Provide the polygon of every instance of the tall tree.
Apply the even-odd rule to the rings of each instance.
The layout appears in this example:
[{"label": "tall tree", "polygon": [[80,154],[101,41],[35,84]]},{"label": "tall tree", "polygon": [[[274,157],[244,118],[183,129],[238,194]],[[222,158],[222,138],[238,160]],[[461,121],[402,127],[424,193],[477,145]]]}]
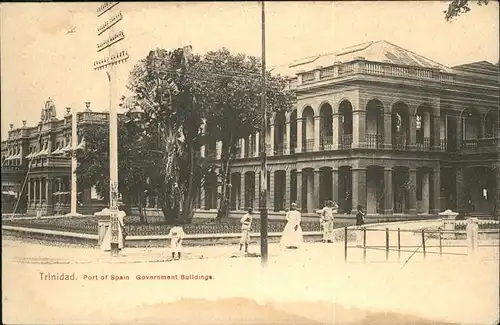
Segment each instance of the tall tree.
[{"label": "tall tree", "polygon": [[[261,102],[261,95],[262,83],[260,75],[261,69],[261,62],[259,58],[238,54],[233,54],[228,50],[224,48],[217,51],[209,52],[195,64],[192,75],[192,90],[196,97],[198,106],[206,113],[208,131],[211,138],[222,142],[221,163],[219,176],[220,180],[219,207],[216,220],[220,221],[228,216],[230,200],[230,183],[231,167],[236,157],[238,140],[242,138],[247,138],[259,128],[262,119]],[[266,104],[270,112],[281,112],[290,110],[293,105],[294,93],[290,91],[284,91],[288,80],[280,76],[272,76],[269,72],[266,77],[267,93]]]},{"label": "tall tree", "polygon": [[[469,6],[469,0],[453,0],[449,5],[447,10],[443,11],[445,14],[445,18],[447,21],[451,21],[452,19],[461,15],[461,14],[469,12],[471,10]],[[476,3],[480,6],[489,4],[489,0],[476,0]]]},{"label": "tall tree", "polygon": [[141,123],[148,125],[146,132],[155,133],[158,140],[160,158],[159,169],[162,177],[158,184],[159,202],[166,217],[177,219],[182,222],[188,222],[192,219],[194,203],[203,176],[204,162],[199,153],[201,142],[201,126],[204,113],[197,103],[197,99],[192,90],[192,70],[200,58],[192,54],[189,46],[171,51],[159,49],[150,52],[146,58],[139,61],[131,71],[128,86],[131,91],[135,93],[137,105],[141,107],[144,113]]}]

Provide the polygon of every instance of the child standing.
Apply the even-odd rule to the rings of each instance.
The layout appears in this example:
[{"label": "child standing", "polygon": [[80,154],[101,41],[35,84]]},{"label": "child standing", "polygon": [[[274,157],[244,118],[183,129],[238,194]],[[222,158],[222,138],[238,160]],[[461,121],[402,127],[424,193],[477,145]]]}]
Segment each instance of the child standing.
[{"label": "child standing", "polygon": [[183,228],[178,224],[176,224],[170,231],[167,238],[171,238],[172,259],[175,260],[175,255],[177,252],[178,256],[179,260],[181,256],[182,245],[182,241],[185,236],[185,234]]},{"label": "child standing", "polygon": [[248,245],[250,241],[250,233],[252,218],[252,212],[253,212],[252,208],[249,208],[247,214],[246,214],[242,217],[240,221],[241,225],[242,233],[240,241],[240,246],[239,250],[241,251],[243,247],[244,244],[245,248],[245,253],[248,253]]}]

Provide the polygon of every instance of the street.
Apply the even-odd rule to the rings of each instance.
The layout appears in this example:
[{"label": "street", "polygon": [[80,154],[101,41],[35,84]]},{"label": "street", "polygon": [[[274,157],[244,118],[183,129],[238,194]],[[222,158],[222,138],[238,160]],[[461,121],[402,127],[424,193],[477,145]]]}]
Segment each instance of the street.
[{"label": "street", "polygon": [[[59,247],[35,242],[23,242],[16,238],[4,237],[2,241],[3,291],[4,323],[90,323],[95,324],[126,323],[199,324],[208,323],[229,324],[245,322],[264,323],[270,321],[304,324],[373,323],[400,324],[402,319],[420,324],[454,323],[492,324],[498,314],[498,258],[485,258],[495,253],[493,249],[472,260],[462,256],[449,256],[445,259],[413,257],[402,269],[402,262],[371,263],[370,259],[381,261],[377,252],[369,252],[369,261],[364,263],[354,257],[349,263],[344,264],[343,245],[337,244],[307,243],[300,250],[280,251],[278,246],[270,244],[270,260],[267,270],[262,270],[259,258],[230,258],[237,255],[237,247],[200,247],[186,248],[185,260],[168,262],[169,252],[167,248],[139,249],[127,249],[123,257],[112,259],[108,254],[95,249],[72,246]],[[74,280],[46,280],[47,276],[57,278],[74,277]],[[253,245],[253,251],[258,251],[258,246]]]}]

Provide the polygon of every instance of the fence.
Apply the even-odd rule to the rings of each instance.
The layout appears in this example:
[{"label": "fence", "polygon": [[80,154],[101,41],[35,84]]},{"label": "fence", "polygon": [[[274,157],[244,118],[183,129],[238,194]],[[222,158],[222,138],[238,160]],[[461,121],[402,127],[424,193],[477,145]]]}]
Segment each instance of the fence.
[{"label": "fence", "polygon": [[[441,258],[445,255],[454,255],[463,256],[472,255],[478,252],[482,248],[489,248],[499,247],[499,226],[498,222],[473,222],[467,223],[466,230],[445,230],[440,227],[437,229],[420,229],[416,230],[408,229],[391,229],[387,228],[383,229],[361,227],[356,229],[347,227],[343,228],[344,259],[346,263],[349,262],[349,256],[361,254],[363,263],[367,261],[367,257],[368,251],[377,251],[375,258],[371,258],[370,261],[380,261],[380,253],[385,252],[385,262],[389,261],[392,254],[397,253],[397,262],[400,262],[403,254],[409,255],[408,260],[416,254],[421,254],[424,260],[430,255],[437,255]],[[466,223],[457,221],[456,226],[462,226]],[[479,225],[486,225],[487,229],[480,229]],[[372,237],[371,240],[372,244],[369,243],[368,237]],[[356,244],[351,244],[354,240]]]}]

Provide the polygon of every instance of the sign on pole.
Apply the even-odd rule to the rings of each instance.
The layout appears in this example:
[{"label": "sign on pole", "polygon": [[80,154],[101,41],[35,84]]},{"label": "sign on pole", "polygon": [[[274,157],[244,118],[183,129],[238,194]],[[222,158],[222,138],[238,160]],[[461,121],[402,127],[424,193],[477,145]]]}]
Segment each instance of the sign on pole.
[{"label": "sign on pole", "polygon": [[125,38],[124,32],[119,29],[119,24],[123,19],[123,15],[118,6],[119,2],[106,2],[97,8],[97,17],[101,17],[105,18],[104,22],[97,28],[97,35],[103,39],[97,44],[97,53],[104,53],[107,49],[107,55],[104,55],[94,63],[94,70],[105,70],[109,81],[109,114],[110,132],[109,136],[110,142],[110,210],[111,254],[116,257],[119,252],[119,244],[122,239],[120,235],[120,226],[118,216],[118,201],[119,197],[118,186],[118,123],[117,117],[118,97],[116,89],[116,69],[118,65],[124,62],[128,59],[128,52],[119,47]]}]

